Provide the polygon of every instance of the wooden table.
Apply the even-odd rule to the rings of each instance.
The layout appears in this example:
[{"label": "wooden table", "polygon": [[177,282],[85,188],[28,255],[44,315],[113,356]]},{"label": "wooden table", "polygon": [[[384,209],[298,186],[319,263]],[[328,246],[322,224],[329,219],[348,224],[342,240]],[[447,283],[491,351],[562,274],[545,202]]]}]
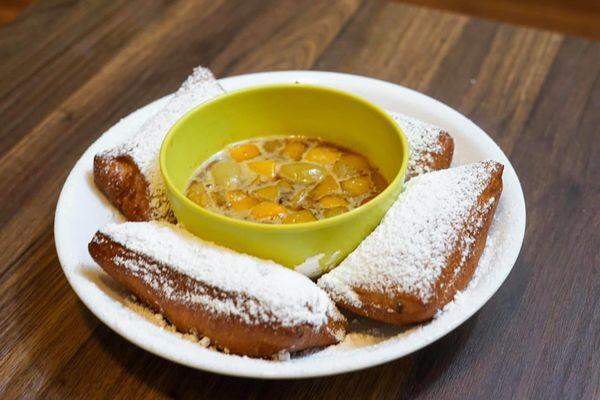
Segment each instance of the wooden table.
[{"label": "wooden table", "polygon": [[[528,29],[393,3],[349,0],[335,2],[283,1],[159,1],[103,0],[80,2],[58,0],[38,2],[0,33],[0,397],[83,398],[175,397],[180,398],[473,398],[600,398],[600,161],[600,44],[544,31]],[[328,378],[292,381],[264,381],[218,376],[173,364],[135,347],[101,324],[78,300],[62,274],[53,243],[53,215],[59,191],[74,162],[102,132],[131,111],[175,89],[195,65],[206,64],[220,77],[255,71],[291,69],[333,70],[382,78],[427,93],[466,114],[491,135],[512,161],[524,186],[528,215],[526,238],[519,259],[504,285],[481,311],[449,335],[415,354],[376,368]]]}]

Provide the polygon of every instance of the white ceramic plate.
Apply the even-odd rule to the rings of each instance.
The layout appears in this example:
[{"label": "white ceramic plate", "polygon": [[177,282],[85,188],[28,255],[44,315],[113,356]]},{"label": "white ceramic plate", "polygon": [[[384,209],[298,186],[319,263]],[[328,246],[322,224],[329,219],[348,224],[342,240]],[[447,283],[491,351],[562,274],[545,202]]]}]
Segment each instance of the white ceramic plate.
[{"label": "white ceramic plate", "polygon": [[433,342],[454,329],[481,308],[497,290],[510,272],[520,251],[525,229],[525,203],[518,177],[506,156],[487,134],[471,121],[453,109],[425,95],[394,84],[369,78],[337,73],[304,71],[262,73],[238,76],[219,80],[226,90],[271,83],[298,82],[330,86],[360,95],[391,111],[398,111],[445,128],[451,133],[455,141],[455,165],[492,158],[504,164],[504,189],[486,248],[476,274],[468,288],[464,291],[429,323],[406,330],[358,318],[351,321],[347,338],[342,344],[292,358],[288,361],[272,361],[229,355],[209,350],[164,329],[134,311],[127,305],[125,293],[94,263],[87,251],[87,244],[98,228],[121,217],[95,188],[92,177],[92,161],[95,153],[117,142],[132,132],[164,105],[168,97],[160,99],[136,111],[123,119],[102,135],[83,155],[76,164],[65,182],[57,206],[55,218],[55,239],[58,256],[64,272],[71,285],[84,304],[104,323],[131,342],[157,355],[194,368],[230,375],[263,378],[296,378],[329,375],[361,369],[383,363],[409,354]]}]

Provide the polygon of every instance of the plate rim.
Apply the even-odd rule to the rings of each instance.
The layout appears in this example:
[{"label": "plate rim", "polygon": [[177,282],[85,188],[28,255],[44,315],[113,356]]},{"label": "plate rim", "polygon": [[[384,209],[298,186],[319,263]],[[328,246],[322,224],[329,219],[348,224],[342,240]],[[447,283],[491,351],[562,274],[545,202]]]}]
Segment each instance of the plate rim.
[{"label": "plate rim", "polygon": [[[503,274],[497,278],[487,291],[478,297],[476,304],[472,304],[468,311],[425,340],[407,349],[391,345],[372,352],[378,356],[355,358],[356,363],[349,366],[342,363],[322,363],[330,367],[326,370],[322,368],[305,369],[279,368],[283,370],[276,373],[260,371],[249,368],[242,370],[231,368],[220,362],[209,364],[195,363],[174,356],[167,351],[153,347],[148,343],[128,333],[96,310],[91,300],[74,281],[66,266],[67,261],[66,246],[62,243],[65,237],[62,214],[65,208],[65,192],[75,172],[91,150],[112,127],[104,132],[86,148],[69,173],[61,190],[56,206],[54,224],[55,245],[61,268],[73,290],[89,311],[112,330],[133,344],[151,353],[174,362],[196,369],[232,376],[268,379],[291,379],[308,378],[346,373],[379,365],[405,356],[433,343],[463,324],[482,308],[499,289],[514,267],[523,244],[526,224],[526,208],[522,186],[514,168],[502,150],[486,132],[463,114],[438,100],[412,89],[393,83],[374,78],[338,72],[293,70],[289,71],[275,71],[246,74],[229,77],[217,80],[224,86],[239,84],[244,85],[244,81],[259,81],[267,79],[284,80],[292,78],[301,79],[308,78],[320,84],[324,81],[347,80],[353,81],[357,80],[394,91],[409,93],[423,102],[434,103],[449,114],[467,124],[504,158],[502,162],[515,178],[519,196],[519,220],[524,221],[518,228],[518,245],[511,248],[510,267],[505,269]],[[169,94],[149,103],[129,113],[124,119],[173,95]],[[321,359],[314,359],[317,363]]]}]

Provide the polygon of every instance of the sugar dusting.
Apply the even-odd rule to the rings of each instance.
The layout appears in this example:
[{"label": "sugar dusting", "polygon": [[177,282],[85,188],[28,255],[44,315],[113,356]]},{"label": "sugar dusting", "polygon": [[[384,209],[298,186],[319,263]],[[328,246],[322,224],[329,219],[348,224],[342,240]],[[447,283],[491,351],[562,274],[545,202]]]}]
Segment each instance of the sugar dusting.
[{"label": "sugar dusting", "polygon": [[326,255],[321,253],[309,257],[305,259],[305,261],[298,265],[294,267],[294,270],[303,274],[309,277],[315,277],[319,276],[319,273],[321,269],[320,264],[321,259]]},{"label": "sugar dusting", "polygon": [[[176,327],[164,318],[161,314],[154,311],[139,301],[132,295],[125,298],[124,303],[126,306],[146,320],[158,326],[164,330],[182,339],[187,340],[209,350],[221,352],[225,354],[230,354],[229,348],[221,348],[214,345],[209,337],[198,335],[191,333],[183,333],[178,331]],[[273,355],[271,359],[274,361],[289,361],[291,357],[289,352],[285,350],[281,350],[281,351]]]},{"label": "sugar dusting", "polygon": [[[427,174],[412,179],[376,229],[335,269],[322,277],[318,283],[337,301],[343,300],[360,307],[361,302],[355,289],[360,288],[368,291],[404,293],[412,293],[425,302],[432,297],[436,281],[440,275],[457,240],[460,227],[467,222],[479,196],[489,181],[492,163],[482,162]],[[463,260],[469,252],[472,241],[467,240],[462,256]],[[482,205],[484,210],[491,206],[492,202]]]},{"label": "sugar dusting", "polygon": [[130,155],[133,159],[148,183],[148,193],[152,218],[156,220],[169,220],[171,215],[171,208],[166,196],[166,189],[160,173],[159,162],[159,153],[162,142],[169,129],[182,117],[193,108],[225,92],[214,77],[210,70],[198,66],[171,98],[164,108],[144,123],[138,131],[119,145],[105,152],[104,155],[109,156]]},{"label": "sugar dusting", "polygon": [[[511,213],[505,204],[506,198],[500,202],[489,236],[487,244],[474,275],[466,289],[456,295],[455,299],[436,314],[433,321],[411,329],[405,332],[387,334],[384,341],[374,344],[378,339],[372,339],[373,335],[377,338],[381,336],[377,331],[386,331],[390,326],[369,320],[362,321],[373,329],[369,333],[355,332],[351,325],[346,341],[337,346],[332,346],[317,355],[330,351],[334,352],[343,349],[347,350],[376,347],[397,345],[399,341],[403,343],[410,335],[413,340],[422,341],[419,335],[426,335],[435,330],[438,325],[452,324],[452,321],[461,320],[461,316],[473,308],[473,304],[480,301],[479,297],[487,284],[493,283],[498,280],[498,276],[503,274],[504,268],[497,269],[498,263],[505,262],[503,254],[504,249],[518,244],[518,238],[509,235],[512,226],[518,223],[518,216]],[[455,154],[453,164],[461,164],[478,156],[468,151],[465,153],[460,146]],[[412,148],[418,148],[411,140],[411,133],[416,131],[403,127]],[[124,313],[118,315],[124,321],[131,319],[133,324],[135,320],[132,315]],[[86,278],[82,282],[90,285],[89,291],[92,292],[98,289]],[[411,154],[408,165],[414,165],[415,155]],[[130,116],[114,127],[120,126],[129,120]],[[101,301],[105,297],[104,292],[97,296]],[[309,355],[295,361],[311,358],[316,355]],[[118,132],[122,137],[128,132]],[[112,304],[113,300],[106,300],[107,304]],[[138,313],[142,314],[142,309],[135,309]],[[152,321],[158,325],[162,324],[158,321]]]},{"label": "sugar dusting", "polygon": [[511,212],[500,204],[495,216],[487,239],[486,246],[473,276],[464,290],[457,292],[453,300],[447,304],[435,314],[432,321],[409,328],[398,327],[364,318],[354,319],[349,325],[345,340],[322,351],[306,356],[312,358],[330,356],[334,353],[359,351],[364,349],[375,350],[382,347],[391,347],[403,342],[409,337],[417,338],[423,342],[427,342],[429,333],[436,330],[438,325],[447,325],[464,318],[465,313],[471,313],[473,309],[473,303],[486,301],[478,297],[485,286],[498,280],[498,275],[503,271],[494,269],[500,261],[499,259],[502,255],[502,248],[513,245],[515,238],[506,234],[510,232],[508,225],[514,224],[514,217]]},{"label": "sugar dusting", "polygon": [[[110,224],[99,231],[130,250],[156,261],[148,262],[142,259],[124,259],[117,256],[113,260],[156,289],[162,292],[165,297],[191,304],[199,304],[219,315],[239,318],[249,324],[279,324],[292,327],[301,324],[307,324],[317,329],[327,324],[330,318],[336,320],[343,318],[329,297],[308,278],[272,262],[239,253],[201,240],[184,230],[163,222],[149,222],[139,223],[130,222],[121,224]],[[209,294],[202,287],[186,293],[177,287],[176,283],[168,280],[160,271],[165,265],[204,284],[220,290],[229,294],[218,298]],[[344,332],[331,332],[337,336]]]},{"label": "sugar dusting", "polygon": [[410,151],[407,170],[407,176],[416,176],[433,171],[430,166],[433,161],[433,156],[442,153],[443,149],[440,143],[440,135],[444,130],[438,127],[400,113],[389,113],[402,129],[406,136],[409,145]]},{"label": "sugar dusting", "polygon": [[148,321],[154,323],[167,331],[175,334],[184,339],[200,344],[202,347],[209,348],[211,342],[210,338],[189,333],[184,333],[178,332],[175,326],[171,324],[164,318],[162,314],[155,312],[141,303],[133,296],[129,296],[125,298],[125,305]]},{"label": "sugar dusting", "polygon": [[[507,225],[514,223],[510,211],[500,206],[495,216],[485,249],[478,266],[470,282],[464,290],[456,294],[455,298],[435,314],[433,321],[410,328],[399,327],[359,317],[351,320],[344,340],[337,345],[333,345],[321,350],[302,352],[290,358],[289,353],[285,352],[273,356],[272,361],[301,362],[316,358],[325,358],[342,353],[354,354],[353,352],[362,350],[393,346],[411,336],[420,335],[425,341],[427,332],[437,324],[448,324],[454,319],[459,319],[465,310],[469,310],[477,293],[485,283],[496,280],[494,266],[498,261],[500,254],[499,249],[508,244],[512,238],[503,236]],[[168,332],[211,350],[217,350],[214,346],[210,346],[210,338],[204,337],[198,341],[196,335],[188,335],[176,332],[176,328],[165,321],[161,314],[155,312],[135,301],[125,300],[126,305],[138,315]],[[243,356],[229,355],[234,358],[248,358]],[[126,317],[125,313],[122,318]]]}]

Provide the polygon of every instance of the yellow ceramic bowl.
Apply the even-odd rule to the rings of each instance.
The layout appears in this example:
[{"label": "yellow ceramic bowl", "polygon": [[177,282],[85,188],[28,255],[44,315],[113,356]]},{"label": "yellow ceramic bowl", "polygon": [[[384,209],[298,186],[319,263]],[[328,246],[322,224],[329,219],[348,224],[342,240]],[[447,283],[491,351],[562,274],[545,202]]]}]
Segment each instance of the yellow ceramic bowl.
[{"label": "yellow ceramic bowl", "polygon": [[[363,240],[375,227],[401,191],[408,159],[408,146],[403,132],[387,113],[368,101],[347,93],[323,87],[301,84],[277,84],[244,89],[228,93],[201,105],[187,114],[173,126],[163,142],[160,155],[160,167],[176,217],[189,231],[206,240],[294,268],[313,277],[337,264]],[[314,222],[286,225],[267,224],[238,220],[204,209],[187,198],[184,193],[188,180],[203,161],[233,142],[272,135],[294,135],[315,136],[351,149],[366,156],[377,165],[390,184],[383,192],[365,205],[335,217]]]}]

